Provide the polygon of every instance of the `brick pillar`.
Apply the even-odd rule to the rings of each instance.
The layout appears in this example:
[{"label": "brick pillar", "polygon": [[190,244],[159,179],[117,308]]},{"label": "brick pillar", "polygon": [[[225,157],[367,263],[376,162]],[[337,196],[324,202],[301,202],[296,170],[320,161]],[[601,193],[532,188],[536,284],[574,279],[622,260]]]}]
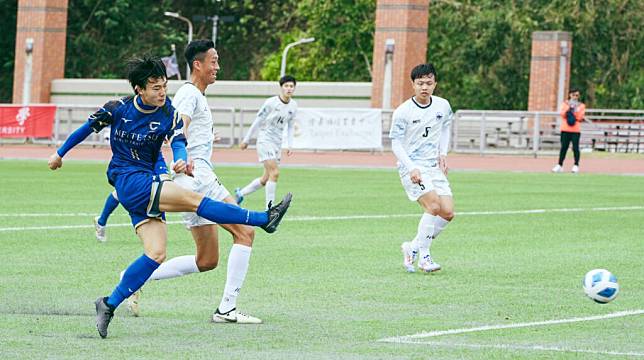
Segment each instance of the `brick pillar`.
[{"label": "brick pillar", "polygon": [[68,0],[19,0],[18,4],[13,91],[13,103],[22,103],[25,59],[25,42],[27,38],[33,38],[31,97],[31,103],[46,103],[50,101],[51,80],[64,77]]},{"label": "brick pillar", "polygon": [[572,51],[572,40],[570,32],[552,31],[540,31],[532,33],[532,45],[530,75],[529,95],[528,106],[528,111],[557,111],[559,104],[558,94],[559,84],[560,65],[562,50],[567,48],[564,67],[565,71],[564,90],[564,99],[566,98],[569,84],[570,72],[570,63]]},{"label": "brick pillar", "polygon": [[372,85],[371,106],[377,108],[382,107],[385,60],[385,43],[387,39],[393,39],[395,43],[393,66],[391,105],[393,109],[414,94],[410,82],[410,73],[413,67],[426,61],[429,6],[429,0],[378,0],[377,3],[372,72]]}]

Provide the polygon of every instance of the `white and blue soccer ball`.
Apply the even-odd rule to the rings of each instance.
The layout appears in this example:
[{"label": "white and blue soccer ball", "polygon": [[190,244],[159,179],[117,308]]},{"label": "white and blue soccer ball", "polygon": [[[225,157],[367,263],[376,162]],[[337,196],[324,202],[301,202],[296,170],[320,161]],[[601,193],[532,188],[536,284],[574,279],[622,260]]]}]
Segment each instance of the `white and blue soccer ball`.
[{"label": "white and blue soccer ball", "polygon": [[604,304],[614,300],[619,291],[619,285],[615,276],[607,270],[603,269],[595,269],[588,272],[584,277],[583,286],[585,294],[596,302]]}]

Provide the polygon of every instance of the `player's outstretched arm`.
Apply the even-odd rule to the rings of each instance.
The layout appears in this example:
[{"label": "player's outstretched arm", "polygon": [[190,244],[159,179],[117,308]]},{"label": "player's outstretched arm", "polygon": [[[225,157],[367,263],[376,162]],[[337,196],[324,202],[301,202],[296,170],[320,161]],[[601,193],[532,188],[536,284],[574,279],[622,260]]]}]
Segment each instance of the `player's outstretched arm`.
[{"label": "player's outstretched arm", "polygon": [[102,129],[111,124],[113,119],[112,114],[123,102],[120,100],[116,101],[110,101],[106,103],[97,111],[89,116],[88,121],[76,130],[67,138],[65,142],[55,153],[51,155],[49,160],[48,165],[51,170],[55,170],[62,167],[62,159],[68,151],[83,141],[93,132],[100,132]]},{"label": "player's outstretched arm", "polygon": [[269,101],[267,100],[260,109],[255,119],[251,125],[247,133],[242,141],[240,145],[240,149],[245,150],[248,146],[250,139],[259,128],[260,126],[265,120],[270,113],[271,109],[269,105]]},{"label": "player's outstretched arm", "polygon": [[92,132],[89,122],[88,122],[76,130],[70,135],[62,146],[53,154],[49,157],[48,165],[51,170],[55,170],[61,167],[63,163],[62,159],[67,152],[87,138]]}]

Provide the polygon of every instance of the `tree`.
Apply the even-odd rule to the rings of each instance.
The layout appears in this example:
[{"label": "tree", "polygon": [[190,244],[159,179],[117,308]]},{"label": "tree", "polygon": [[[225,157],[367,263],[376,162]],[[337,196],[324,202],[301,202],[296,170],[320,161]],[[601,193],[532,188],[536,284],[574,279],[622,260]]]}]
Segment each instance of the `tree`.
[{"label": "tree", "polygon": [[65,76],[71,78],[125,78],[125,61],[130,57],[147,53],[158,56],[169,55],[171,43],[185,42],[186,36],[184,32],[170,30],[170,18],[162,16],[170,1],[166,0],[161,2],[118,0],[110,1],[90,0],[69,1]]},{"label": "tree", "polygon": [[263,79],[277,79],[280,71],[282,51],[287,44],[304,37],[315,37],[316,41],[299,47],[294,47],[289,53],[289,60],[287,64],[287,72],[302,80],[329,81],[371,81],[371,60],[373,48],[373,38],[375,23],[375,0],[332,0],[326,1],[304,0],[299,2],[294,12],[295,26],[280,34],[281,42],[278,50],[266,57],[261,74]]},{"label": "tree", "polygon": [[[131,56],[146,53],[161,56],[170,54],[170,44],[176,44],[181,69],[186,69],[182,53],[187,41],[186,24],[163,15],[163,11],[178,11],[185,17],[234,16],[235,22],[219,24],[217,44],[222,68],[218,78],[236,80],[276,80],[279,75],[282,51],[287,44],[302,37],[316,37],[315,42],[290,50],[287,71],[301,80],[330,81],[370,81],[376,4],[376,0],[269,0],[265,1],[243,0],[163,0],[159,1],[143,0],[69,0],[66,77],[121,78],[125,75],[124,61]],[[644,108],[644,33],[640,28],[644,20],[644,0],[431,0],[427,59],[437,65],[439,80],[438,94],[449,98],[455,108],[492,109],[525,109],[527,105],[531,44],[531,34],[535,31],[553,30],[570,31],[573,36],[571,84],[581,89],[590,108]],[[6,36],[0,37],[0,47],[10,50],[0,52],[0,101],[11,101],[15,41],[17,1],[0,2],[0,8],[5,16],[0,28]],[[210,38],[212,22],[195,20],[194,38]]]},{"label": "tree", "polygon": [[0,3],[0,11],[3,15],[3,20],[0,26],[3,36],[0,36],[0,49],[4,49],[0,53],[0,103],[8,103],[12,102],[14,67],[15,47],[16,27],[17,1],[4,1]]}]

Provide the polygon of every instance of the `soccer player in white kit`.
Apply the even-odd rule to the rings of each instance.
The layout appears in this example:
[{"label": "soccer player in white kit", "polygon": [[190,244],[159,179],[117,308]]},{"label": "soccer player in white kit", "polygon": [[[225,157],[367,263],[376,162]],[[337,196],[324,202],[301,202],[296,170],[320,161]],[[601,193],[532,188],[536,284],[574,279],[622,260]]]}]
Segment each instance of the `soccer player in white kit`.
[{"label": "soccer player in white kit", "polygon": [[242,151],[247,148],[251,137],[259,130],[256,147],[259,159],[264,165],[264,171],[262,176],[253,180],[245,187],[235,189],[236,202],[240,205],[245,196],[265,187],[266,207],[275,200],[276,187],[279,175],[279,167],[284,129],[287,125],[287,156],[292,156],[293,123],[297,108],[297,103],[292,98],[296,84],[296,79],[288,74],[279,79],[280,89],[280,94],[266,100],[257,115],[247,134],[240,145]]},{"label": "soccer player in white kit", "polygon": [[[173,104],[179,113],[189,118],[185,125],[188,144],[186,148],[192,163],[192,177],[178,173],[173,182],[185,188],[202,194],[212,199],[233,204],[237,204],[226,188],[221,184],[213,170],[211,159],[214,139],[212,114],[205,95],[206,87],[214,82],[219,68],[218,55],[211,40],[194,40],[185,49],[185,57],[191,69],[191,82],[183,84],[174,96]],[[221,224],[233,237],[233,244],[228,258],[227,277],[221,302],[212,316],[212,321],[218,323],[262,323],[261,319],[236,311],[236,299],[240,292],[248,270],[252,244],[255,235],[253,227],[237,224]],[[165,262],[151,275],[150,279],[157,280],[172,278],[213,269],[218,265],[219,257],[218,231],[217,224],[199,216],[195,213],[183,213],[184,223],[190,230],[196,244],[196,255],[181,256],[173,258]],[[138,316],[140,293],[129,298],[128,304],[133,314]]]},{"label": "soccer player in white kit", "polygon": [[440,270],[441,266],[433,260],[429,250],[433,241],[454,217],[454,206],[451,189],[447,177],[448,169],[446,159],[450,137],[450,128],[453,114],[449,102],[445,99],[432,95],[437,83],[436,71],[432,64],[420,64],[411,71],[411,80],[415,95],[397,108],[394,112],[389,136],[392,142],[392,149],[398,160],[398,169],[402,185],[410,201],[417,201],[424,211],[417,228],[417,234],[412,241],[403,243],[401,247],[404,257],[403,265],[408,272],[415,272],[414,263],[418,258],[418,268],[426,273]]}]

